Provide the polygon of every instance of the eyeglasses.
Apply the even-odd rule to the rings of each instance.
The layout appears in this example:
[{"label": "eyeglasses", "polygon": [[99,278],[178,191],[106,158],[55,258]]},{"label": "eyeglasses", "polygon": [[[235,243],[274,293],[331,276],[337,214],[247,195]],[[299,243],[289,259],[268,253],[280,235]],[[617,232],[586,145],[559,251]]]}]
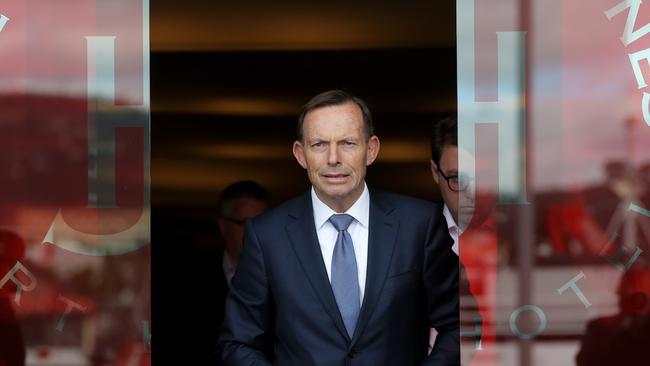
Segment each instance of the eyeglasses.
[{"label": "eyeglasses", "polygon": [[453,175],[448,177],[442,172],[439,168],[438,171],[443,178],[447,181],[449,189],[455,192],[465,191],[474,180],[474,178],[466,174]]}]

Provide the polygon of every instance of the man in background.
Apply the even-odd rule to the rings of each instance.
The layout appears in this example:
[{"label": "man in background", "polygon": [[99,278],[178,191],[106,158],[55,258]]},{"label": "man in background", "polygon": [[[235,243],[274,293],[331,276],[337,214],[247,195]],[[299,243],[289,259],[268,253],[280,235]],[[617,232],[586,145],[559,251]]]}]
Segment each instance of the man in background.
[{"label": "man in background", "polygon": [[[496,364],[493,346],[495,337],[492,325],[494,321],[494,293],[497,250],[496,231],[492,222],[490,201],[483,199],[482,208],[477,208],[477,194],[474,176],[468,172],[464,172],[459,169],[459,160],[462,160],[465,166],[475,165],[474,157],[466,151],[458,147],[458,137],[457,118],[447,117],[433,124],[431,136],[431,156],[430,167],[433,178],[440,190],[444,203],[442,211],[446,221],[449,234],[453,240],[453,251],[461,257],[459,292],[461,299],[461,308],[460,319],[468,342],[474,342],[471,352],[465,347],[463,354],[463,364],[479,364],[483,365]],[[430,340],[431,347],[435,343],[436,333],[432,328]],[[462,257],[460,244],[461,234],[463,240]],[[475,296],[481,297],[481,301],[477,301]],[[478,166],[475,171],[481,171]]]},{"label": "man in background", "polygon": [[238,181],[229,185],[222,191],[217,206],[217,217],[216,222],[219,232],[221,246],[216,250],[205,251],[192,262],[193,272],[187,290],[193,293],[192,319],[202,322],[196,328],[194,350],[188,350],[199,354],[189,356],[188,360],[195,360],[196,364],[204,365],[211,364],[214,358],[214,345],[217,340],[217,332],[213,329],[219,327],[223,321],[225,299],[229,291],[230,282],[236,270],[243,242],[243,231],[245,221],[254,217],[268,209],[270,205],[270,196],[267,190],[254,181]]},{"label": "man in background", "polygon": [[267,210],[270,206],[270,195],[264,188],[254,181],[240,181],[232,184],[225,188],[221,195],[218,207],[219,216],[217,222],[224,246],[221,261],[225,282],[229,286],[236,269],[243,243],[245,221],[254,217]]},{"label": "man in background", "polygon": [[[454,241],[453,247],[454,253],[459,254],[459,236],[468,225],[474,212],[475,204],[474,183],[469,175],[459,172],[459,150],[457,144],[457,121],[455,117],[447,117],[435,124],[431,138],[431,171],[434,180],[439,187],[444,203],[443,214],[447,222],[449,233]],[[469,154],[461,150],[462,158],[469,158]]]}]

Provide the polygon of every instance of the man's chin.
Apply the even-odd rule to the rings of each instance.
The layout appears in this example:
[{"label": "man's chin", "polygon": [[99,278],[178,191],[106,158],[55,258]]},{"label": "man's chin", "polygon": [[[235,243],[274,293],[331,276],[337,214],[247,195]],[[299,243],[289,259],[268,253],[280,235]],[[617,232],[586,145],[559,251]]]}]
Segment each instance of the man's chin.
[{"label": "man's chin", "polygon": [[356,195],[357,190],[353,188],[352,189],[349,184],[347,185],[329,185],[321,186],[320,189],[321,194],[318,196],[322,196],[323,200],[326,200],[332,202],[340,202],[338,203],[346,202]]},{"label": "man's chin", "polygon": [[459,222],[461,227],[466,228],[469,224],[471,221],[474,214],[474,209],[472,208],[461,208],[459,212]]},{"label": "man's chin", "polygon": [[[346,199],[351,196],[351,191],[348,189],[328,189],[324,190],[325,195],[330,199],[334,201],[342,201]],[[344,187],[339,187],[342,188]]]},{"label": "man's chin", "polygon": [[460,215],[465,215],[470,217],[474,214],[475,210],[473,207],[467,207],[465,208],[461,207],[460,210]]}]

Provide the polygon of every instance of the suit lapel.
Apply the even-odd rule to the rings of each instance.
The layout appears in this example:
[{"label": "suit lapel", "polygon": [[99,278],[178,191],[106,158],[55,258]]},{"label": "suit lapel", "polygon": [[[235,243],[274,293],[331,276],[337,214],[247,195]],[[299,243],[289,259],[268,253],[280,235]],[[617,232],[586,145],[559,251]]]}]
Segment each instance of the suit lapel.
[{"label": "suit lapel", "polygon": [[352,341],[352,346],[356,343],[369,321],[375,306],[380,296],[391,260],[399,226],[399,222],[389,215],[393,210],[392,206],[383,200],[381,195],[370,190],[369,238],[368,236],[368,260],[365,292],[357,326]]},{"label": "suit lapel", "polygon": [[291,244],[302,266],[304,272],[314,290],[328,313],[332,318],[337,328],[348,341],[350,339],[348,335],[341,317],[327,274],[315,229],[310,193],[308,192],[290,214],[293,219],[286,227]]}]

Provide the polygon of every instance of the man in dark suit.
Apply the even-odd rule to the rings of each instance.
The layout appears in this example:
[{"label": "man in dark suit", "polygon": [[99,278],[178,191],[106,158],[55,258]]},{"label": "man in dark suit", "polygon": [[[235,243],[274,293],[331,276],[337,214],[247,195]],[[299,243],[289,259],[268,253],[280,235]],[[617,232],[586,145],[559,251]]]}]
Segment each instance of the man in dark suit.
[{"label": "man in dark suit", "polygon": [[219,229],[223,242],[223,251],[219,259],[222,266],[224,278],[223,284],[229,286],[231,280],[234,275],[243,244],[244,230],[244,222],[266,211],[270,206],[270,195],[267,190],[254,181],[238,181],[231,184],[224,189],[221,195],[218,205],[219,216],[217,220]]},{"label": "man in dark suit", "polygon": [[[230,282],[237,266],[243,242],[244,230],[244,222],[267,210],[270,206],[270,195],[266,189],[254,181],[237,181],[227,186],[222,192],[219,199],[217,208],[218,216],[216,220],[220,236],[220,247],[214,245],[196,252],[188,276],[193,279],[187,286],[194,294],[195,303],[192,308],[192,312],[186,316],[187,320],[202,324],[219,324],[223,323],[225,300],[229,290]],[[217,335],[214,330],[206,327],[199,327],[195,331],[191,346],[186,347],[188,352],[187,361],[191,361],[193,365],[208,365],[213,359],[214,345],[217,341]],[[208,284],[210,289],[206,291]]]},{"label": "man in dark suit", "polygon": [[[454,242],[452,249],[458,256],[460,235],[464,233],[463,242],[471,247],[465,248],[460,270],[459,295],[461,299],[460,325],[467,328],[464,340],[475,345],[463,348],[462,357],[463,365],[487,363],[494,363],[492,356],[493,350],[493,332],[481,314],[491,315],[488,308],[493,308],[492,304],[483,302],[480,307],[471,289],[483,290],[484,286],[480,286],[487,274],[472,255],[478,252],[481,257],[488,257],[496,253],[484,250],[483,244],[477,251],[478,241],[475,236],[483,238],[491,238],[495,232],[484,222],[488,215],[479,213],[471,226],[469,225],[475,214],[475,193],[473,179],[459,171],[459,157],[465,158],[468,163],[473,160],[466,151],[458,148],[458,137],[457,118],[449,116],[434,123],[431,133],[431,158],[430,165],[432,176],[440,191],[444,204],[442,212],[447,224],[448,231]],[[475,275],[471,285],[463,261],[469,262],[469,272]],[[430,343],[434,344],[436,331],[432,330]],[[491,294],[481,293],[483,299],[492,299]],[[491,355],[484,356],[486,348]],[[481,355],[474,359],[480,349]],[[489,337],[483,337],[487,330]]]},{"label": "man in dark suit", "polygon": [[[299,120],[297,141],[293,144],[293,153],[300,165],[306,169],[312,185],[311,190],[248,222],[245,231],[245,243],[226,303],[226,315],[219,337],[218,354],[225,365],[429,365],[459,365],[458,292],[458,259],[451,250],[452,242],[439,206],[420,200],[367,188],[364,180],[367,166],[373,163],[379,152],[380,142],[374,134],[370,112],[363,101],[344,92],[335,90],[317,95],[306,104]],[[427,357],[429,327],[435,327],[439,333],[433,352]]]}]

